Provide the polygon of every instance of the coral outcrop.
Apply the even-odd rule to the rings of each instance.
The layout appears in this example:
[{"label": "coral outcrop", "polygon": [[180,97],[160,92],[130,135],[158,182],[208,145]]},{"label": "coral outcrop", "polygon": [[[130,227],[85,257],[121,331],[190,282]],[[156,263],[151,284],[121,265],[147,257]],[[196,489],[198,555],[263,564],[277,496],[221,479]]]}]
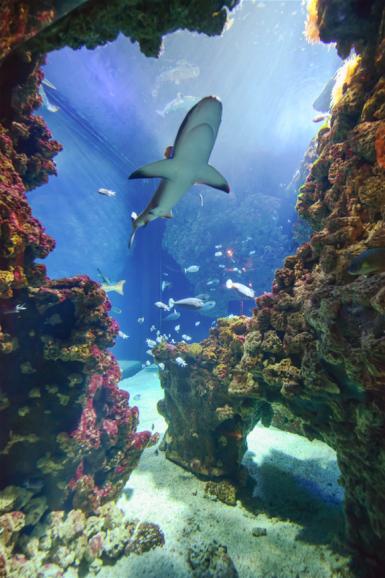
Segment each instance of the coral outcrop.
[{"label": "coral outcrop", "polygon": [[43,76],[40,69],[46,51],[64,46],[97,46],[113,39],[121,32],[139,42],[144,53],[154,55],[159,52],[162,34],[183,26],[211,34],[220,33],[226,18],[225,6],[232,7],[236,2],[176,2],[165,4],[119,0],[107,3],[95,1],[54,2],[4,1],[0,7],[0,420],[0,573],[1,577],[38,575],[62,575],[75,576],[89,567],[96,571],[104,561],[111,561],[123,553],[140,552],[163,542],[163,536],[156,527],[127,521],[114,509],[113,500],[118,496],[145,447],[157,441],[157,437],[149,432],[137,432],[138,409],[129,405],[129,395],[119,389],[120,371],[114,357],[106,350],[113,345],[118,326],[108,315],[110,304],[99,284],[83,276],[53,281],[47,278],[44,266],[35,260],[46,257],[55,244],[31,213],[26,194],[55,174],[54,157],[62,148],[52,137],[42,118],[33,113],[41,103],[39,89]]},{"label": "coral outcrop", "polygon": [[66,46],[77,48],[84,46],[91,48],[112,41],[121,33],[133,40],[138,42],[143,53],[148,56],[158,56],[161,49],[162,36],[178,29],[185,29],[202,32],[208,35],[220,34],[225,24],[227,15],[226,8],[231,9],[237,4],[239,0],[211,0],[207,1],[199,0],[179,0],[171,2],[160,3],[156,0],[143,2],[139,0],[114,0],[107,3],[94,0],[86,2],[76,2],[79,6],[65,17],[45,29],[31,41],[29,47],[45,53]]},{"label": "coral outcrop", "polygon": [[238,578],[238,573],[232,560],[227,552],[227,547],[215,541],[208,544],[197,544],[192,547],[188,554],[188,562],[191,568],[193,578]]},{"label": "coral outcrop", "polygon": [[[163,345],[154,351],[166,366],[161,378],[166,396],[159,406],[169,425],[164,444],[167,455],[191,470],[215,479],[217,474],[235,478],[246,433],[260,418],[267,426],[273,419],[274,408],[285,407],[277,423],[287,422],[310,438],[322,439],[336,450],[344,489],[348,541],[365,578],[383,575],[385,560],[385,449],[384,438],[385,416],[385,300],[383,263],[369,275],[351,275],[348,271],[352,259],[370,248],[385,247],[385,181],[384,158],[385,110],[385,37],[383,3],[323,2],[318,1],[318,23],[321,40],[337,42],[339,51],[345,55],[353,44],[360,55],[353,72],[342,88],[342,95],[332,111],[330,123],[322,127],[318,135],[317,158],[305,183],[301,188],[297,206],[299,214],[311,224],[314,233],[276,272],[272,292],[257,298],[254,317],[222,320],[202,344],[199,358],[191,359],[187,345],[179,344],[175,350]],[[233,450],[227,461],[223,461],[220,435],[223,431]],[[183,356],[188,363],[186,368],[175,367],[176,356]],[[205,425],[202,429],[195,422],[196,414]],[[199,453],[205,447],[204,463]],[[204,465],[211,460],[211,470]],[[219,425],[219,413],[224,419]]]},{"label": "coral outcrop", "polygon": [[[8,578],[55,577],[65,576],[69,578],[79,578],[88,569],[88,576],[96,576],[104,564],[111,564],[123,555],[139,554],[164,544],[164,535],[155,524],[137,521],[129,521],[123,513],[112,501],[97,509],[92,516],[87,516],[81,509],[66,511],[60,510],[50,512],[43,523],[34,520],[32,532],[21,536],[23,529],[32,525],[32,520],[21,511],[6,512],[0,515],[0,550],[2,557],[7,559],[6,567],[0,567],[0,575]],[[15,544],[17,544],[19,553],[14,555]]]}]

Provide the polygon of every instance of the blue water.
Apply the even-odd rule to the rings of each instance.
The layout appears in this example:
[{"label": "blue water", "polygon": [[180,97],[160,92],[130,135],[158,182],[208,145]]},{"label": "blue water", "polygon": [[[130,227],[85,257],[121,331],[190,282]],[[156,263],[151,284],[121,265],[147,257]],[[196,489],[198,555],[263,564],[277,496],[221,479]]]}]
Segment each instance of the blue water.
[{"label": "blue water", "polygon": [[[312,104],[340,63],[334,52],[323,46],[309,46],[303,36],[304,9],[299,2],[244,2],[232,16],[233,24],[221,37],[211,38],[182,31],[166,36],[160,59],[144,58],[137,46],[124,37],[91,51],[65,49],[48,55],[45,76],[57,89],[45,87],[49,100],[61,109],[55,113],[40,109],[55,137],[65,148],[56,158],[58,177],[51,177],[47,185],[29,193],[33,211],[57,242],[56,250],[45,260],[51,278],[85,273],[98,280],[98,267],[111,281],[126,280],[124,296],[109,292],[116,319],[128,339],[118,338],[114,351],[119,359],[147,360],[145,338],[155,336],[149,329],[153,325],[178,340],[183,332],[196,340],[204,338],[218,315],[252,313],[253,301],[240,299],[224,288],[226,278],[252,285],[257,294],[270,290],[274,271],[295,248],[292,233],[296,192],[290,184],[311,139],[319,128],[311,121],[315,113]],[[162,117],[158,112],[177,96],[178,92],[199,98],[216,94],[223,102],[223,118],[210,162],[224,174],[231,186],[231,195],[196,185],[175,209],[172,222],[159,219],[139,231],[132,252],[127,249],[131,211],[141,212],[157,187],[156,181],[128,181],[127,176],[139,166],[163,158],[164,151],[172,142],[187,111],[179,110]],[[168,324],[162,321],[162,314],[154,305],[155,301],[192,296],[200,293],[210,279],[219,279],[218,288],[207,292],[219,305],[207,315],[181,310],[181,319]],[[235,250],[234,260],[214,258],[215,244]],[[195,70],[195,76],[169,74],[173,68]],[[96,193],[101,186],[117,192],[116,197],[110,198]],[[198,276],[184,274],[183,267],[201,265]],[[246,268],[241,274],[220,270],[220,261],[228,268]],[[172,288],[162,293],[160,287],[163,279],[172,282]],[[181,327],[179,335],[172,329],[179,323]],[[145,320],[141,326],[136,320],[143,316]],[[199,193],[203,195],[204,203],[202,208]]]}]

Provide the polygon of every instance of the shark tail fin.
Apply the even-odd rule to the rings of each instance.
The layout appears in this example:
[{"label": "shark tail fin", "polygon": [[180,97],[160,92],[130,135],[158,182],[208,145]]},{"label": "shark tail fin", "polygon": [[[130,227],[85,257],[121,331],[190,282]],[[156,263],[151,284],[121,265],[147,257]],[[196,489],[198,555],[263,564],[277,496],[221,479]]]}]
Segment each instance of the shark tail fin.
[{"label": "shark tail fin", "polygon": [[121,295],[124,295],[124,286],[126,282],[126,280],[120,280],[116,285],[116,292]]},{"label": "shark tail fin", "polygon": [[168,306],[170,310],[171,309],[174,307],[174,303],[175,303],[174,299],[170,298],[168,302]]},{"label": "shark tail fin", "polygon": [[210,165],[206,165],[201,171],[196,180],[196,182],[207,185],[220,190],[229,194],[230,188],[228,183],[221,173],[216,169]]}]

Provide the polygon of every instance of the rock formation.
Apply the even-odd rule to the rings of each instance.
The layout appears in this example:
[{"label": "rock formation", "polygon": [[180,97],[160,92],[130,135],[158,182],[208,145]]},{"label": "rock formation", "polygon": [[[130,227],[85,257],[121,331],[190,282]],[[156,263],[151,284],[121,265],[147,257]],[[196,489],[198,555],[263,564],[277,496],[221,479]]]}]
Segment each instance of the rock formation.
[{"label": "rock formation", "polygon": [[[359,56],[342,84],[340,100],[335,103],[329,125],[321,128],[318,137],[317,156],[298,198],[298,212],[313,228],[311,239],[299,247],[295,255],[287,257],[283,267],[277,270],[271,293],[258,297],[253,317],[220,320],[207,339],[200,344],[171,346],[164,343],[156,349],[156,355],[166,366],[161,374],[166,396],[159,406],[169,425],[164,442],[167,456],[192,471],[210,478],[223,477],[237,478],[247,433],[259,419],[268,426],[273,418],[274,407],[285,407],[287,421],[300,427],[308,438],[320,438],[336,450],[344,489],[348,540],[365,577],[382,576],[385,563],[385,448],[384,442],[385,410],[384,392],[385,382],[385,276],[383,262],[369,276],[348,274],[352,258],[370,248],[385,247],[385,155],[385,14],[382,2],[318,1],[317,23],[320,39],[327,42],[335,41],[340,55],[347,56],[353,46]],[[180,355],[188,365],[182,368],[174,361]]]},{"label": "rock formation", "polygon": [[[120,372],[114,357],[105,350],[113,345],[118,326],[108,315],[110,304],[99,284],[84,276],[53,281],[46,277],[44,266],[34,260],[45,257],[54,247],[54,241],[32,215],[26,193],[44,183],[55,171],[54,156],[62,148],[52,137],[42,118],[33,114],[42,101],[38,92],[43,76],[41,70],[45,52],[65,46],[90,48],[114,39],[121,31],[138,42],[146,54],[157,55],[163,34],[182,26],[208,33],[220,33],[226,18],[224,5],[233,6],[235,2],[177,2],[169,5],[122,0],[107,3],[98,1],[50,2],[22,2],[9,0],[1,3],[0,14],[0,394],[0,577],[30,575],[43,567],[45,575],[58,575],[71,568],[71,576],[77,576],[77,567],[95,564],[95,568],[123,553],[138,552],[162,543],[163,537],[157,527],[133,525],[122,519],[110,502],[118,496],[145,447],[157,440],[150,432],[137,433],[138,409],[129,405],[129,395],[118,388]],[[81,548],[76,550],[67,543],[85,531]],[[41,544],[41,537],[45,532],[50,543]]]}]

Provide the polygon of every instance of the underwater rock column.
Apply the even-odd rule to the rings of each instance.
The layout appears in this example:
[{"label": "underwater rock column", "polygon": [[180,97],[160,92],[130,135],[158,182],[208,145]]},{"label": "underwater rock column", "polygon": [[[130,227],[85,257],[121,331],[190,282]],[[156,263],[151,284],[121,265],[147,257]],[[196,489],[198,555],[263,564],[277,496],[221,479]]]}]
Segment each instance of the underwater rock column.
[{"label": "underwater rock column", "polygon": [[[259,406],[264,405],[254,400],[241,399],[229,396],[226,359],[233,355],[240,355],[242,342],[246,328],[246,321],[236,321],[238,333],[234,334],[229,330],[223,336],[223,347],[209,339],[199,344],[179,344],[175,346],[164,342],[153,350],[157,361],[165,363],[166,367],[161,373],[161,384],[165,392],[165,398],[158,403],[158,410],[166,419],[168,427],[160,448],[166,451],[166,457],[198,475],[210,479],[227,478],[239,480],[242,472],[241,461],[246,450],[246,437],[258,420]],[[181,357],[187,365],[181,366],[177,361]]]}]

